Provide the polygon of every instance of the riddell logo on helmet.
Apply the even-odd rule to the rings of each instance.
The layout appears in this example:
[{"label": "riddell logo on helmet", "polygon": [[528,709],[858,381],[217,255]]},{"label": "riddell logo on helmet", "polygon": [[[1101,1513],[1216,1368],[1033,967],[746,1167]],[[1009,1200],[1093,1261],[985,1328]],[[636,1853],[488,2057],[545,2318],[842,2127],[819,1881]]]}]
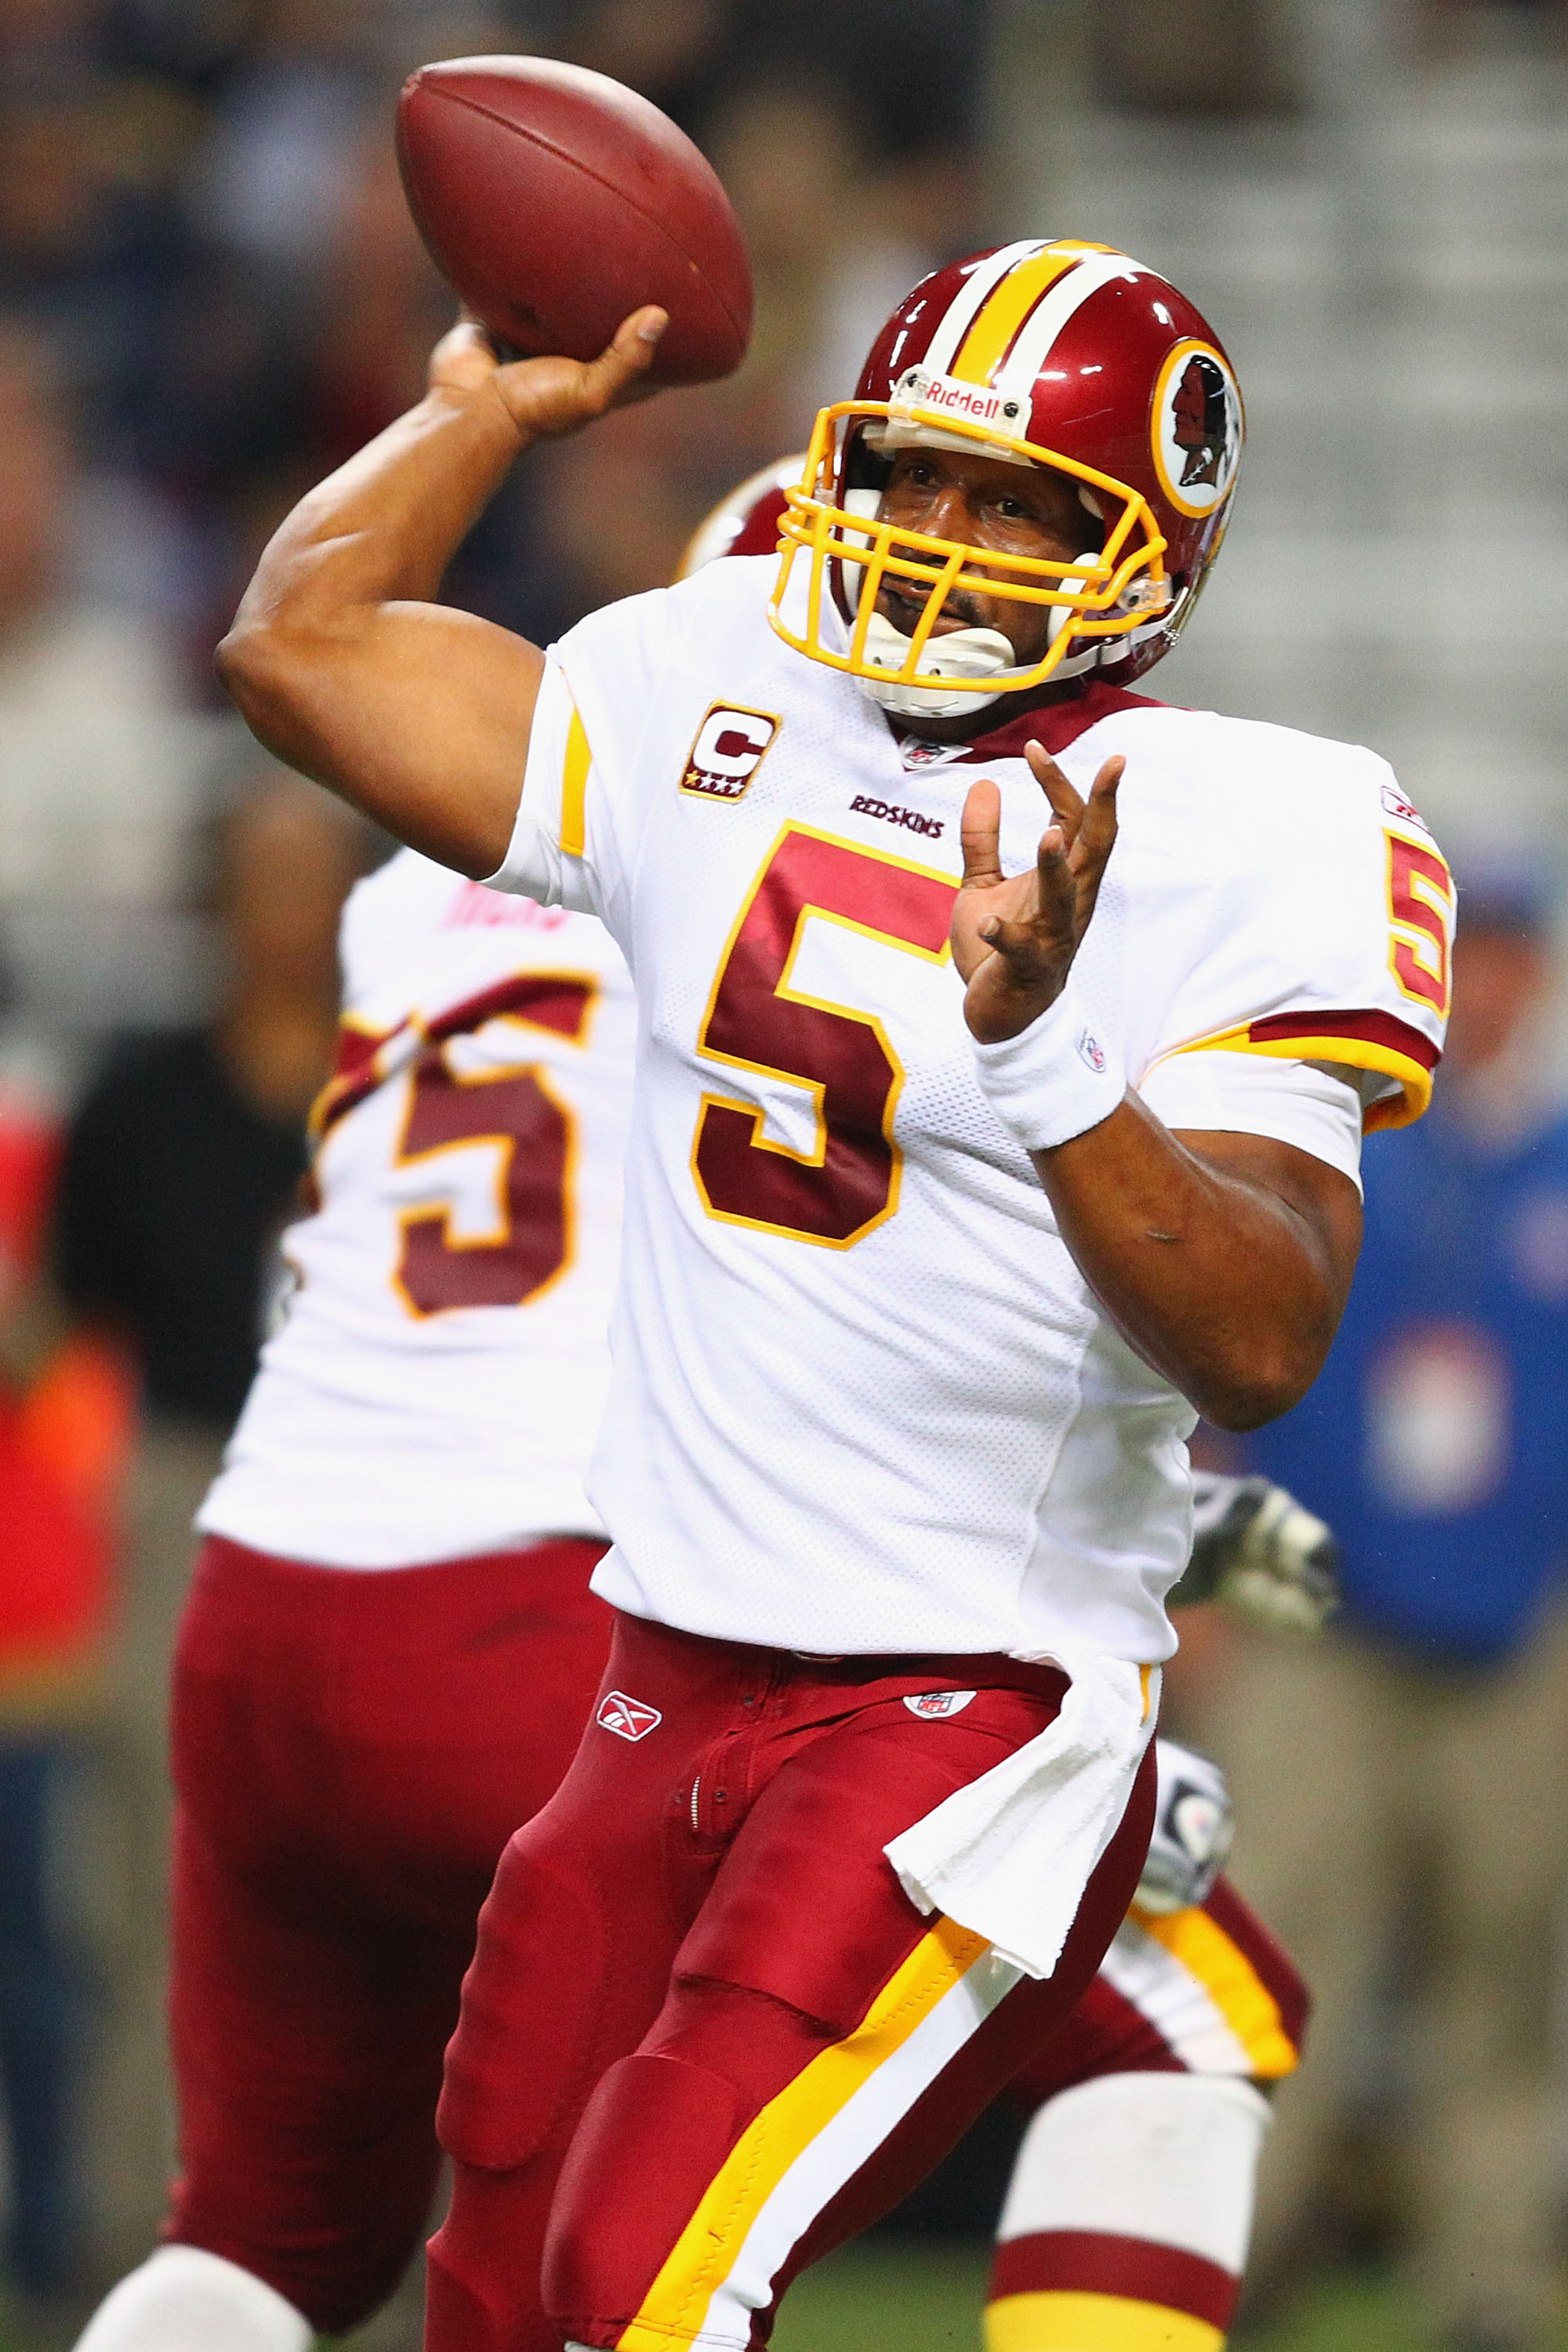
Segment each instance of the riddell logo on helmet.
[{"label": "riddell logo on helmet", "polygon": [[687,761],[679,789],[696,795],[731,801],[742,798],[782,723],[777,716],[741,707],[711,704],[698,731]]},{"label": "riddell logo on helmet", "polygon": [[1023,402],[990,389],[917,368],[909,370],[893,389],[891,405],[900,411],[924,406],[960,415],[975,424],[1016,426],[1023,415]]}]

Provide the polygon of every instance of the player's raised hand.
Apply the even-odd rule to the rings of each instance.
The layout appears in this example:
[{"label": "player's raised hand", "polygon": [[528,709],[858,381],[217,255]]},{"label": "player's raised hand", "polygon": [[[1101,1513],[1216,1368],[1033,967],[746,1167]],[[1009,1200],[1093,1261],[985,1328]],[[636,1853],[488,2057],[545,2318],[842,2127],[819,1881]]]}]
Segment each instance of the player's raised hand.
[{"label": "player's raised hand", "polygon": [[608,348],[595,360],[584,363],[560,355],[502,361],[485,328],[466,316],[437,345],[429,368],[430,386],[476,394],[494,393],[525,444],[577,431],[607,411],[645,395],[643,379],[668,321],[666,310],[647,305],[626,317]]},{"label": "player's raised hand", "polygon": [[1020,1033],[1058,998],[1094,910],[1100,886],[1117,833],[1116,793],[1126,762],[1118,756],[1103,763],[1085,801],[1038,742],[1029,742],[1025,756],[1052,806],[1053,821],[1041,838],[1036,869],[1008,877],[1002,872],[999,850],[1000,792],[990,779],[979,781],[967,794],[961,826],[964,869],[950,931],[954,965],[966,983],[965,1019],[981,1043],[994,1043]]}]

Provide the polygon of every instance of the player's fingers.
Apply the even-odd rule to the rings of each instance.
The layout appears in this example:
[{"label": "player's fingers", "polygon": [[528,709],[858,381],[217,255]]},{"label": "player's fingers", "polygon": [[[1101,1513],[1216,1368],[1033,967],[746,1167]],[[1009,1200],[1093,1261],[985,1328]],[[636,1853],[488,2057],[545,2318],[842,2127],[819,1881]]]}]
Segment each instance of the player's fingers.
[{"label": "player's fingers", "polygon": [[1076,908],[1076,884],[1064,829],[1059,824],[1049,826],[1038,844],[1037,868],[1040,900],[1040,921],[1047,928],[1071,936]]},{"label": "player's fingers", "polygon": [[1039,742],[1032,739],[1025,746],[1026,757],[1031,772],[1046,794],[1069,844],[1075,838],[1084,813],[1085,803],[1076,789]]},{"label": "player's fingers", "polygon": [[988,917],[978,928],[981,938],[1013,969],[1016,977],[1029,976],[1039,961],[1039,943],[1033,925],[1007,919],[999,916]]},{"label": "player's fingers", "polygon": [[646,373],[668,323],[668,314],[658,306],[645,306],[629,315],[622,323],[609,347],[584,370],[584,389],[591,400],[609,406]]},{"label": "player's fingers", "polygon": [[1079,870],[1102,868],[1118,837],[1117,791],[1125,768],[1125,761],[1119,755],[1105,761],[1096,776],[1076,842],[1074,862]]},{"label": "player's fingers", "polygon": [[967,793],[961,818],[961,843],[963,863],[963,886],[987,886],[1003,880],[999,855],[1000,793],[994,780],[981,779]]}]

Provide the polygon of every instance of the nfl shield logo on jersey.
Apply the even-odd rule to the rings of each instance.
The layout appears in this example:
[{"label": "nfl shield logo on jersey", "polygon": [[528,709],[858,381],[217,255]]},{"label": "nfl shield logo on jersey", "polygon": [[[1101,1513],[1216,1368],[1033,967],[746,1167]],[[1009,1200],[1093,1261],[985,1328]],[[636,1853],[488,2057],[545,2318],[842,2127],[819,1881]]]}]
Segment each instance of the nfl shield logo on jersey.
[{"label": "nfl shield logo on jersey", "polygon": [[973,1690],[931,1692],[906,1696],[902,1703],[915,1716],[930,1718],[944,1717],[955,1715],[967,1706],[976,1695]]},{"label": "nfl shield logo on jersey", "polygon": [[636,1742],[644,1738],[663,1720],[660,1711],[617,1690],[612,1690],[601,1703],[595,1720],[598,1726],[629,1741]]},{"label": "nfl shield logo on jersey", "polygon": [[694,740],[681,781],[681,791],[699,795],[731,801],[741,799],[780,727],[777,716],[740,707],[716,703],[710,708]]}]

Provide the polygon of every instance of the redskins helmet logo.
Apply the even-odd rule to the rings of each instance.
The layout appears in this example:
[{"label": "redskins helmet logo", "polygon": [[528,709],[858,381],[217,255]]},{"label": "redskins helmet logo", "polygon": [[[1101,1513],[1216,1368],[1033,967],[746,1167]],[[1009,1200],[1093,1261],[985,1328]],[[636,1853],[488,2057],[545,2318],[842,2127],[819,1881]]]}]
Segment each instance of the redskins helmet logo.
[{"label": "redskins helmet logo", "polygon": [[1195,519],[1211,513],[1225,500],[1236,475],[1242,442],[1242,406],[1236,380],[1222,354],[1211,345],[1189,339],[1178,343],[1167,356],[1157,381],[1152,404],[1152,441],[1155,469],[1163,491],[1180,513]]}]

